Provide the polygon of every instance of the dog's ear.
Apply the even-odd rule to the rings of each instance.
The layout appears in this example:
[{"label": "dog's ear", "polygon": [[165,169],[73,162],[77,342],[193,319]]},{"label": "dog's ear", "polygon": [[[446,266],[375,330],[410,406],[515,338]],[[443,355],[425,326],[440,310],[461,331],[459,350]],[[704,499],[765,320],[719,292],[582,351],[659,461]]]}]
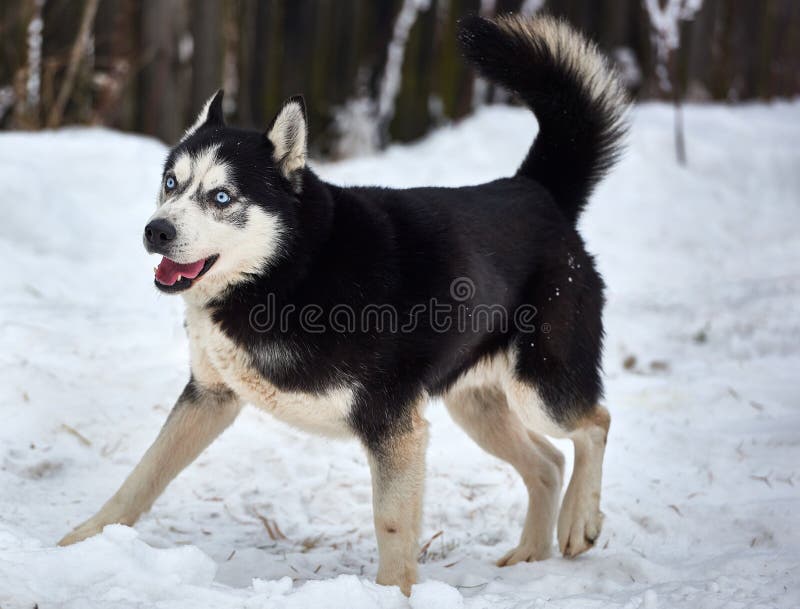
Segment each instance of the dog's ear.
[{"label": "dog's ear", "polygon": [[220,89],[206,101],[195,121],[186,131],[181,139],[183,141],[190,137],[200,129],[207,126],[224,126],[224,120],[222,104],[224,95],[224,90]]},{"label": "dog's ear", "polygon": [[276,166],[282,174],[292,185],[296,193],[302,189],[302,171],[306,164],[307,146],[307,120],[305,104],[302,96],[294,96],[286,100],[266,131],[266,137],[273,145],[273,158]]}]

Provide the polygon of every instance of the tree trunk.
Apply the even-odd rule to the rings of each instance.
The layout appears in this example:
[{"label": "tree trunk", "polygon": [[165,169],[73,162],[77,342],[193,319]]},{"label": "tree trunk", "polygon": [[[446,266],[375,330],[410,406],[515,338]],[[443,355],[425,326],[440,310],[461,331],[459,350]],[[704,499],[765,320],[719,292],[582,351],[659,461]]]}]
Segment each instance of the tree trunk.
[{"label": "tree trunk", "polygon": [[222,87],[223,37],[222,33],[223,25],[222,4],[217,0],[190,0],[190,24],[193,43],[193,51],[191,65],[191,85],[190,112],[197,112],[211,95],[218,89]]},{"label": "tree trunk", "polygon": [[178,58],[178,13],[181,3],[177,0],[144,0],[141,5],[141,35],[143,54],[143,67],[140,77],[140,94],[139,123],[143,132],[158,137],[168,143],[176,142],[185,127],[179,101],[179,91],[177,86]]}]

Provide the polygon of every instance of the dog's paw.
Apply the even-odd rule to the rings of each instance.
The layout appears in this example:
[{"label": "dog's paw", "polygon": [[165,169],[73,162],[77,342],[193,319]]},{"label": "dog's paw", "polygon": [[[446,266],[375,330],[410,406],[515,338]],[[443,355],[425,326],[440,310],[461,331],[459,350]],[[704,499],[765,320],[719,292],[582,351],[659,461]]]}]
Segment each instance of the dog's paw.
[{"label": "dog's paw", "polygon": [[90,520],[77,527],[65,536],[58,542],[58,546],[67,546],[77,543],[102,532],[103,526],[95,523]]},{"label": "dog's paw", "polygon": [[603,515],[598,506],[599,501],[593,501],[587,498],[578,498],[568,493],[564,501],[558,521],[558,538],[560,551],[565,557],[573,558],[593,547],[602,530]]},{"label": "dog's paw", "polygon": [[392,571],[381,566],[376,579],[376,583],[380,585],[391,586],[398,586],[403,594],[408,597],[411,593],[411,588],[417,581],[417,568],[416,561],[412,563],[408,563],[396,571]]},{"label": "dog's paw", "polygon": [[495,563],[499,567],[504,567],[513,565],[522,562],[533,562],[548,559],[551,555],[551,548],[549,544],[539,544],[522,542],[520,545],[508,552]]}]

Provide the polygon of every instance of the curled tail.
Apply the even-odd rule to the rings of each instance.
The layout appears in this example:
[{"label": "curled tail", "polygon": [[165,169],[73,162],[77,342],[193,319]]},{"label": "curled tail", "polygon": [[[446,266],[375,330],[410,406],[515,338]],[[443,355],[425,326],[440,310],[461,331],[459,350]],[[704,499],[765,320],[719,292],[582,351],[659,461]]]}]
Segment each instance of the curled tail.
[{"label": "curled tail", "polygon": [[467,57],[485,77],[517,93],[534,112],[539,123],[539,133],[517,174],[536,180],[549,190],[567,218],[575,223],[594,187],[618,158],[626,130],[627,97],[616,73],[595,45],[562,21],[549,17],[504,16],[494,20],[471,16],[462,20],[459,36]]}]

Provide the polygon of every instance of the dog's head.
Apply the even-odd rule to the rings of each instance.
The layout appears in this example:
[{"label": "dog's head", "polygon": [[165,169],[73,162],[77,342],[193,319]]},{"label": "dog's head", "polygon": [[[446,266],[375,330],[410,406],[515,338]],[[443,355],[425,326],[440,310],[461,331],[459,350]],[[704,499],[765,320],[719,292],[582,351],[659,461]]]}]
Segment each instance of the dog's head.
[{"label": "dog's head", "polygon": [[223,92],[219,91],[207,102],[194,123],[171,151],[165,164],[156,211],[144,228],[144,245],[148,252],[160,254],[163,258],[155,271],[155,284],[162,291],[171,293],[192,291],[211,297],[229,287],[265,270],[279,256],[296,212],[306,161],[307,122],[303,100],[299,96],[287,100],[264,134],[225,127],[222,111]]}]

